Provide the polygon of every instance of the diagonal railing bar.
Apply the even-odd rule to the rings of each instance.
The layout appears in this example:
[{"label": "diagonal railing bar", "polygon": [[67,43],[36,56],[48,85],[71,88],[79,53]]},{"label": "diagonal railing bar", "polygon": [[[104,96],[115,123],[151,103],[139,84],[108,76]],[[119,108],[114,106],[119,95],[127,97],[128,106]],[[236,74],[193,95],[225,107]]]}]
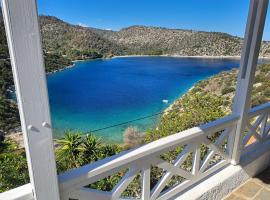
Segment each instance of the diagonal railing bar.
[{"label": "diagonal railing bar", "polygon": [[[244,152],[248,151],[249,148],[256,143],[262,143],[270,139],[269,133],[269,129],[268,127],[270,123],[269,121],[270,107],[270,102],[265,104],[257,107],[251,110],[248,117],[249,117],[250,122],[246,126],[247,133],[243,138],[242,144],[242,148]],[[252,140],[252,137],[254,137],[254,140]]]},{"label": "diagonal railing bar", "polygon": [[202,165],[200,169],[200,173],[203,173],[204,171],[208,166],[210,161],[214,156],[216,153],[214,150],[211,150],[207,155],[205,159],[202,161]]},{"label": "diagonal railing bar", "polygon": [[170,188],[163,192],[161,194],[157,199],[158,200],[165,200],[169,199],[185,190],[186,189],[192,186],[192,185],[197,183],[205,177],[209,176],[210,175],[214,172],[221,169],[229,164],[223,160],[221,160],[212,167],[203,173],[198,176],[197,176],[195,180],[187,180],[171,188]]},{"label": "diagonal railing bar", "polygon": [[260,130],[260,134],[263,140],[267,137],[268,132],[267,131],[267,126],[269,114],[267,113],[266,113],[263,120],[261,124]]},{"label": "diagonal railing bar", "polygon": [[150,195],[151,188],[150,187],[151,170],[151,166],[148,167],[141,172],[142,179],[141,182],[142,180],[141,186],[142,184],[142,200],[149,200],[150,198],[151,193]]},{"label": "diagonal railing bar", "polygon": [[[158,198],[157,197],[166,185],[168,180],[169,181],[172,178],[173,174],[172,172],[166,172],[155,186],[152,190],[151,193],[151,200],[154,199]],[[193,146],[190,144],[186,146],[180,154],[179,154],[174,162],[174,166],[176,167],[180,167],[180,166],[186,159]]]},{"label": "diagonal railing bar", "polygon": [[[208,143],[208,147],[214,151],[216,153],[220,154],[224,159],[229,160],[230,159],[229,156],[224,153],[222,149],[214,144],[210,143],[209,145]],[[204,141],[206,140],[208,139],[204,139]],[[207,142],[209,142],[208,140]]]},{"label": "diagonal railing bar", "polygon": [[200,144],[195,144],[193,148],[194,148],[193,153],[193,158],[192,173],[193,175],[197,175],[199,172],[201,162],[200,155],[201,157],[200,148]]},{"label": "diagonal railing bar", "polygon": [[[202,173],[207,168],[210,161],[214,156],[216,153],[216,151],[212,150],[211,151],[211,147],[208,151],[208,153],[204,160],[202,161],[202,165],[200,171]],[[226,138],[228,138],[228,135],[231,130],[231,129],[227,128],[229,129],[225,129],[225,131],[223,131],[223,132],[218,138],[215,143],[216,146],[219,147],[220,147]],[[229,158],[227,157],[226,157],[227,159]]]},{"label": "diagonal railing bar", "polygon": [[261,115],[260,115],[253,125],[250,123],[247,124],[247,126],[248,132],[246,136],[244,136],[242,145],[246,145],[252,136],[253,136],[259,141],[261,141],[262,137],[257,131],[258,128],[262,122],[265,117],[265,115],[263,114]]},{"label": "diagonal railing bar", "polygon": [[160,163],[159,164],[155,164],[159,167],[167,171],[169,171],[176,175],[178,175],[186,179],[190,180],[194,178],[194,175],[191,174],[187,171],[183,169],[177,167],[172,164],[169,163],[159,158],[156,158],[156,162]]},{"label": "diagonal railing bar", "polygon": [[125,191],[128,186],[133,180],[135,178],[136,174],[138,171],[139,170],[131,169],[130,169],[120,181],[114,188],[112,191],[112,200],[118,200],[123,192]]}]

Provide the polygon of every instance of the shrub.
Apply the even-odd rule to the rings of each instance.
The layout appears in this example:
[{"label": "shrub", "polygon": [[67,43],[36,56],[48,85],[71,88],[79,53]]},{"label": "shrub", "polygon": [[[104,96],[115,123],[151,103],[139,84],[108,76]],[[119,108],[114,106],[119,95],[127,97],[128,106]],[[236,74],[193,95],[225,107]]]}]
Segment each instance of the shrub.
[{"label": "shrub", "polygon": [[0,164],[1,162],[0,169],[0,193],[6,191],[25,184],[29,182],[29,178],[27,164],[25,154],[24,152],[19,152],[16,144],[10,141],[6,140],[5,140],[1,143],[0,150]]},{"label": "shrub", "polygon": [[233,87],[226,87],[222,90],[221,94],[222,92],[222,95],[224,95],[235,91],[235,88]]},{"label": "shrub", "polygon": [[136,127],[128,127],[124,132],[123,136],[124,146],[129,147],[129,148],[139,146],[143,143],[144,137],[145,136],[142,132],[141,134]]}]

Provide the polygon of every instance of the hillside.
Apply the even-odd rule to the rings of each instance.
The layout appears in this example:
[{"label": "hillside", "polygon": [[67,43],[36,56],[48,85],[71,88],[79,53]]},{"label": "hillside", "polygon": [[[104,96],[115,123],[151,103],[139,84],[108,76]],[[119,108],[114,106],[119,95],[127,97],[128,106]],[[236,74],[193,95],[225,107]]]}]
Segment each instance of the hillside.
[{"label": "hillside", "polygon": [[[137,26],[133,26],[121,29],[120,31],[114,31],[83,27],[67,23],[55,17],[49,16],[40,16],[40,22],[44,51],[48,54],[55,54],[71,60],[82,59],[87,59],[104,57],[108,57],[116,55],[142,54],[151,55],[159,55],[164,54],[186,56],[240,56],[243,42],[242,38],[237,37],[224,33],[176,29],[172,29],[157,27]],[[260,55],[263,56],[270,56],[270,42],[263,42]]]},{"label": "hillside", "polygon": [[[242,38],[236,37],[225,33],[197,31],[191,30],[171,29],[158,27],[134,26],[124,28],[119,31],[114,31],[98,29],[89,27],[89,28],[69,24],[55,17],[45,16],[40,16],[40,22],[44,49],[48,52],[55,52],[72,59],[83,59],[101,57],[106,57],[116,55],[141,54],[152,55],[159,55],[164,54],[186,56],[240,56],[243,42]],[[263,42],[260,55],[263,56],[270,56],[270,42]]]},{"label": "hillside", "polygon": [[[177,100],[169,107],[161,118],[160,122],[157,127],[157,129],[151,130],[147,133],[146,141],[149,142],[163,137],[178,132],[209,122],[222,117],[232,112],[231,109],[235,92],[238,69],[234,69],[229,71],[225,71],[199,82],[182,97]],[[270,101],[270,64],[262,64],[257,67],[252,93],[252,107],[265,103]]]},{"label": "hillside", "polygon": [[[224,102],[222,103],[224,104],[223,109],[226,113],[230,113],[234,95],[235,93],[236,85],[238,70],[234,69],[235,70],[225,71],[218,74],[205,80],[200,81],[199,83],[195,85],[192,91],[198,93],[209,93],[223,98]],[[259,105],[270,101],[270,64],[262,64],[257,67],[253,86],[252,95],[252,108]]]},{"label": "hillside", "polygon": [[[196,31],[190,30],[170,29],[158,27],[135,26],[132,26],[116,32],[93,29],[91,29],[101,36],[119,45],[126,47],[127,53],[134,54],[163,54],[187,56],[240,56],[243,42],[243,39],[225,33]],[[270,56],[269,42],[264,42],[262,46],[261,56]]]},{"label": "hillside", "polygon": [[[45,16],[40,16],[40,22],[41,30],[43,41],[43,46],[46,52],[56,52],[62,55],[64,55],[72,59],[83,59],[99,57],[113,55],[119,55],[123,54],[123,49],[116,44],[109,41],[90,29],[84,27],[72,25],[65,22],[55,17]],[[96,54],[96,56],[91,56],[92,54]]]}]

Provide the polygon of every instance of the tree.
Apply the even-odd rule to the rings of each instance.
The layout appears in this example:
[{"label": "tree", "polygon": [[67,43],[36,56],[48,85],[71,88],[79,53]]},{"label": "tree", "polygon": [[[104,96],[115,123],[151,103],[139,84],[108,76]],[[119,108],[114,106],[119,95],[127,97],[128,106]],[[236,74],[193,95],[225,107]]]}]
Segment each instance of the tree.
[{"label": "tree", "polygon": [[87,164],[93,161],[97,161],[99,158],[99,148],[101,144],[99,139],[95,136],[91,134],[87,134],[86,137],[83,138],[82,145],[82,159],[84,164]]},{"label": "tree", "polygon": [[82,145],[82,138],[81,133],[77,132],[67,131],[62,139],[57,139],[56,141],[59,145],[58,149],[57,147],[56,155],[58,162],[62,163],[63,164],[64,163],[66,168],[70,169],[79,167],[81,162],[80,158],[80,154],[81,154],[83,150]]}]

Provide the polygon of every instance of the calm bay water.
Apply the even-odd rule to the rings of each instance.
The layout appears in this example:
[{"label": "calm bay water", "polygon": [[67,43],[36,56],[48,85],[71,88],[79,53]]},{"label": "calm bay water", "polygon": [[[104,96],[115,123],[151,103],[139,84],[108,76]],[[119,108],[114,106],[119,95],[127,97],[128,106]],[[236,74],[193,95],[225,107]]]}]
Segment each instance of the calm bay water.
[{"label": "calm bay water", "polygon": [[[93,61],[77,62],[75,67],[54,74],[48,75],[48,86],[54,133],[56,137],[61,136],[65,130],[70,129],[86,132],[94,131],[93,133],[109,142],[122,142],[123,131],[130,126],[135,126],[142,131],[155,126],[158,121],[159,116],[150,117],[136,121],[132,120],[155,114],[164,110],[169,104],[182,95],[197,82],[201,80],[225,70],[229,70],[239,66],[239,60],[227,59],[174,58],[175,57],[126,57],[106,60],[97,60]],[[115,127],[104,129],[103,128],[128,121],[133,121]],[[162,100],[169,100],[167,104]]]}]

